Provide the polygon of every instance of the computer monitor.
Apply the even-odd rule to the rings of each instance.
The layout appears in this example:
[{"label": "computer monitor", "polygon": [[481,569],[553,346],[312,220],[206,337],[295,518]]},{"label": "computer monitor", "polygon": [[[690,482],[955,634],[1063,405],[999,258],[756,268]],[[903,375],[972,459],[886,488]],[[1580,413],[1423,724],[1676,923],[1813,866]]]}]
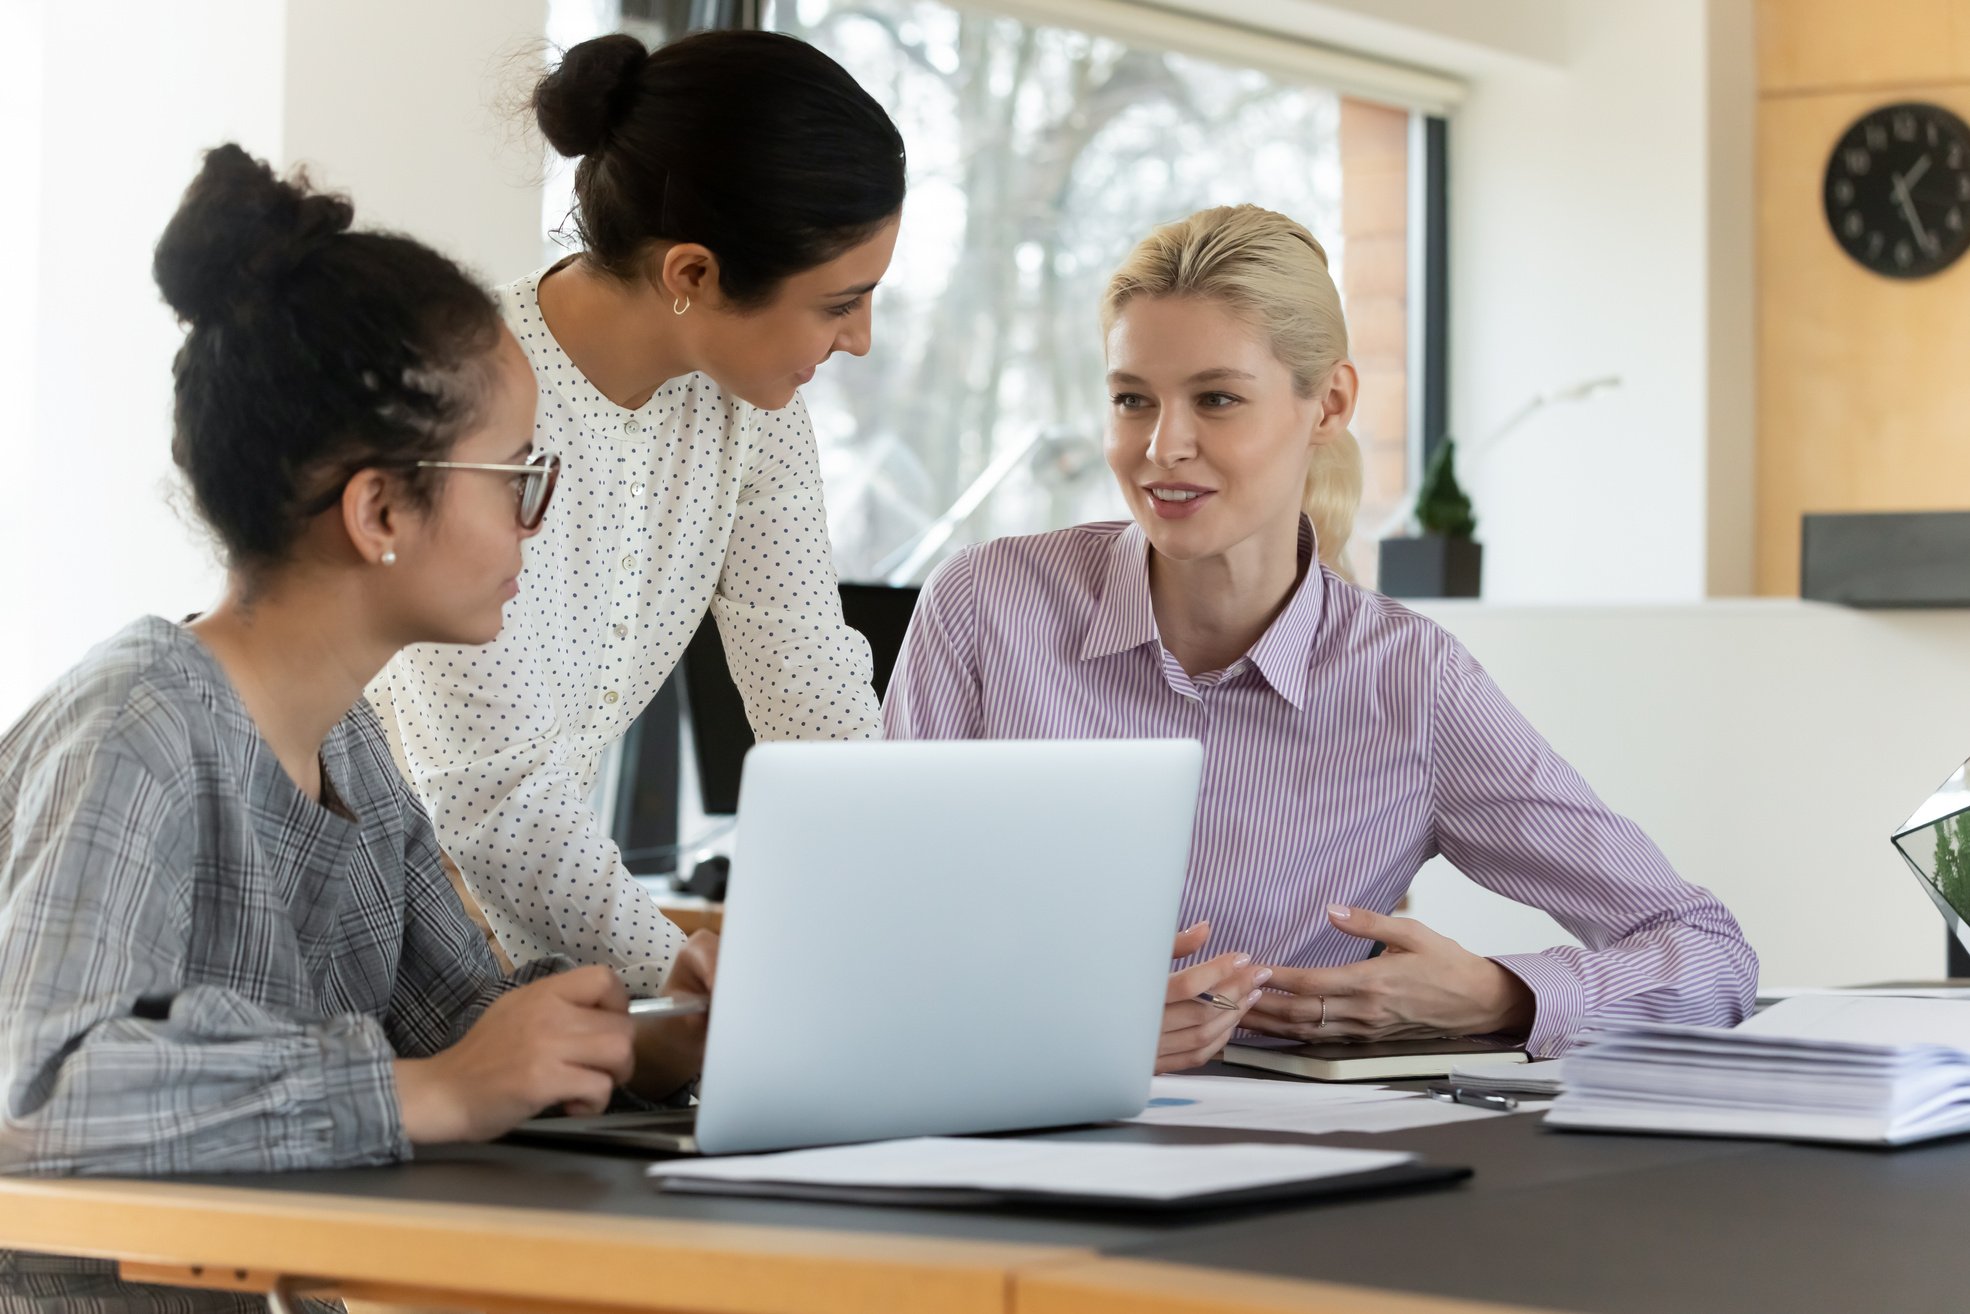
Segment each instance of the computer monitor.
[{"label": "computer monitor", "polygon": [[1970,975],[1970,866],[1970,761],[1965,762],[1894,832],[1893,841],[1946,922],[1951,933],[1949,963],[1950,976]]},{"label": "computer monitor", "polygon": [[[755,742],[740,695],[732,679],[715,621],[708,614],[687,648],[682,664],[685,703],[690,720],[702,810],[707,814],[736,813],[743,760]],[[868,640],[873,654],[873,687],[879,698],[885,693],[921,589],[916,586],[846,583],[839,585],[845,622]]]}]

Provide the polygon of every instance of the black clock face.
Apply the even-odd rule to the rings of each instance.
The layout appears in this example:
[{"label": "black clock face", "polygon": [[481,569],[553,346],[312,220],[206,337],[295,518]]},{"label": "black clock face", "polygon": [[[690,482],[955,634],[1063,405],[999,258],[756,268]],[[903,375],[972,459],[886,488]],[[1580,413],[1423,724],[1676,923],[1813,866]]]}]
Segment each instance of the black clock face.
[{"label": "black clock face", "polygon": [[1957,260],[1970,245],[1970,127],[1949,110],[1929,103],[1902,103],[1873,110],[1851,126],[1833,151],[1824,178],[1825,215],[1840,245],[1861,265],[1884,276],[1913,279],[1937,273]]}]

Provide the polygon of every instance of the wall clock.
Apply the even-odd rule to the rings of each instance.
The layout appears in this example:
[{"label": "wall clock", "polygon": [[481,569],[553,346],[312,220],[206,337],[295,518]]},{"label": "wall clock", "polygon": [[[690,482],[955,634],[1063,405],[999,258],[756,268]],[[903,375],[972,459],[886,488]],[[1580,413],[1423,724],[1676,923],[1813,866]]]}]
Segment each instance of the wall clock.
[{"label": "wall clock", "polygon": [[1953,264],[1970,246],[1970,126],[1950,110],[1930,103],[1910,102],[1887,105],[1871,111],[1852,124],[1833,149],[1825,174],[1823,197],[1825,216],[1837,241],[1853,259],[1876,274],[1904,280],[1934,275]]}]

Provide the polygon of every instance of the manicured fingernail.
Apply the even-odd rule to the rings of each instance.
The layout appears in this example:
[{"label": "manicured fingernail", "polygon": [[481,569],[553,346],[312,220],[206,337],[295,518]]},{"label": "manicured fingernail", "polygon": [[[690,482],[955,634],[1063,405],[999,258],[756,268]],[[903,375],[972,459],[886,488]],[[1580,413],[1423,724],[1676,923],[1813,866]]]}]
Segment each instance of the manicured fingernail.
[{"label": "manicured fingernail", "polygon": [[[1256,973],[1254,978],[1255,984],[1262,985],[1272,977],[1273,973],[1272,969],[1266,968]],[[1255,990],[1254,994],[1255,998],[1257,993]]]},{"label": "manicured fingernail", "polygon": [[1248,996],[1245,1002],[1248,1007],[1257,1002],[1263,993],[1261,990],[1253,990]]},{"label": "manicured fingernail", "polygon": [[1234,962],[1234,968],[1241,968],[1249,964],[1252,960],[1249,955],[1240,955]]},{"label": "manicured fingernail", "polygon": [[1200,920],[1185,928],[1182,934],[1187,934],[1196,930],[1206,925],[1205,921]]},{"label": "manicured fingernail", "polygon": [[1330,916],[1338,920],[1346,920],[1351,914],[1351,909],[1344,905],[1335,904],[1328,907],[1328,912]]}]

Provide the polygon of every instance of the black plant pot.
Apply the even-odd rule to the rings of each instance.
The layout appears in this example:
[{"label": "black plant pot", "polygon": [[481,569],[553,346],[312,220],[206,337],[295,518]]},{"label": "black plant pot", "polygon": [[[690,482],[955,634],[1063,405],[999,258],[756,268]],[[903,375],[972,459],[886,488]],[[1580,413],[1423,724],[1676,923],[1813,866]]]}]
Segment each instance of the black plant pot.
[{"label": "black plant pot", "polygon": [[1482,545],[1471,539],[1427,535],[1419,537],[1391,537],[1379,542],[1379,589],[1390,597],[1480,597]]}]

